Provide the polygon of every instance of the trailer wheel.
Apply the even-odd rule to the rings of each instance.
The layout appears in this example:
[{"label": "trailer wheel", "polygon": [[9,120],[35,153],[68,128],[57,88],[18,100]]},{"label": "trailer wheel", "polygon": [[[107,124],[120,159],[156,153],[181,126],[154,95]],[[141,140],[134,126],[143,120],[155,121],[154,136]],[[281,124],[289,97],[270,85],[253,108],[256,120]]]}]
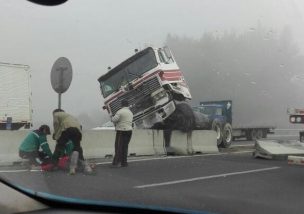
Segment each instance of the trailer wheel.
[{"label": "trailer wheel", "polygon": [[257,131],[254,129],[247,131],[246,137],[248,141],[255,141],[257,138]]},{"label": "trailer wheel", "polygon": [[256,139],[262,139],[263,137],[263,131],[260,129],[259,128],[256,132]]},{"label": "trailer wheel", "polygon": [[217,135],[217,146],[220,147],[221,147],[222,142],[223,140],[222,127],[220,122],[216,120],[215,119],[212,123],[211,129],[215,131]]},{"label": "trailer wheel", "polygon": [[227,148],[231,145],[232,141],[232,126],[228,123],[226,123],[223,129],[223,140],[221,146],[225,148]]},{"label": "trailer wheel", "polygon": [[300,142],[302,142],[303,144],[304,140],[304,132],[300,132]]}]

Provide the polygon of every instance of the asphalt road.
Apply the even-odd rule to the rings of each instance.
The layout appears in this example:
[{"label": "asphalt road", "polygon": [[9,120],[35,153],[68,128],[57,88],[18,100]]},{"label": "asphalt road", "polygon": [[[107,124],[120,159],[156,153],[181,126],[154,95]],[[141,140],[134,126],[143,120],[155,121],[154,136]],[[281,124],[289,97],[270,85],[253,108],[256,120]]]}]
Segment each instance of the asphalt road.
[{"label": "asphalt road", "polygon": [[0,169],[0,174],[18,185],[38,191],[47,192],[69,197],[107,201],[115,201],[148,205],[207,211],[213,213],[293,213],[303,213],[304,207],[303,199],[304,191],[304,168],[295,166],[288,166],[286,161],[276,161],[251,158],[251,146],[254,142],[244,141],[234,142],[235,147],[229,150],[223,151],[219,154],[181,157],[182,156],[160,157],[149,157],[129,158],[129,167],[113,169],[109,167],[111,160],[101,160],[97,165],[95,176],[88,176],[81,173],[72,176],[63,171],[49,172],[13,170]]}]

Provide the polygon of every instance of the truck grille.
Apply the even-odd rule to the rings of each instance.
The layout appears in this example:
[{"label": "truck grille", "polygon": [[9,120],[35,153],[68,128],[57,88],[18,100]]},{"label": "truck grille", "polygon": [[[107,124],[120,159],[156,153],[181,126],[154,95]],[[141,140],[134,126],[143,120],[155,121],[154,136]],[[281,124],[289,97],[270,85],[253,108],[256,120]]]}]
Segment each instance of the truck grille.
[{"label": "truck grille", "polygon": [[113,115],[121,108],[121,100],[127,99],[132,107],[130,108],[134,115],[140,111],[150,107],[153,106],[153,101],[149,95],[155,91],[161,88],[161,86],[159,82],[157,77],[154,77],[144,82],[139,86],[135,89],[129,91],[122,96],[110,103],[110,108]]}]

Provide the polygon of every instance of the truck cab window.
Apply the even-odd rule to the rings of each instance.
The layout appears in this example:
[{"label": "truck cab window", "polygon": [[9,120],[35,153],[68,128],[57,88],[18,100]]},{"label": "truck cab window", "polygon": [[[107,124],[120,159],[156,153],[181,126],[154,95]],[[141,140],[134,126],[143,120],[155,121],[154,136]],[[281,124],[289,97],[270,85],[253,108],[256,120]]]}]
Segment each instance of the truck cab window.
[{"label": "truck cab window", "polygon": [[165,59],[163,55],[159,49],[158,53],[159,57],[161,63],[166,63]]},{"label": "truck cab window", "polygon": [[172,57],[169,58],[166,54],[163,49],[159,50],[158,49],[158,53],[161,63],[169,64],[174,62],[173,61]]}]

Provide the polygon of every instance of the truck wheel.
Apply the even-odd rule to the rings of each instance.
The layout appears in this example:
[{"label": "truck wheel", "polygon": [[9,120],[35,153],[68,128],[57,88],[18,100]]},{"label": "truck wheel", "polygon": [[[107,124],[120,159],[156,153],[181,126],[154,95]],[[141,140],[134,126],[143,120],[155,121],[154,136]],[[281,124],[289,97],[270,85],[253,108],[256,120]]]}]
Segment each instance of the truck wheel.
[{"label": "truck wheel", "polygon": [[256,139],[262,139],[263,137],[263,131],[260,129],[259,128],[256,132]]},{"label": "truck wheel", "polygon": [[303,144],[304,140],[304,136],[303,134],[300,138],[300,142],[302,142]]},{"label": "truck wheel", "polygon": [[267,138],[267,130],[264,129],[263,132],[263,136],[261,137],[266,138]]},{"label": "truck wheel", "polygon": [[303,144],[304,140],[304,132],[300,132],[300,142],[302,142]]},{"label": "truck wheel", "polygon": [[221,145],[223,146],[221,147],[227,148],[231,145],[232,141],[232,126],[228,123],[226,123],[223,129],[223,141]]},{"label": "truck wheel", "polygon": [[257,138],[257,133],[255,129],[254,129],[247,131],[246,137],[248,141],[255,141]]},{"label": "truck wheel", "polygon": [[223,139],[221,124],[219,121],[215,120],[212,123],[211,129],[215,131],[217,135],[217,146],[220,147],[221,147],[221,146]]},{"label": "truck wheel", "polygon": [[254,141],[258,139],[257,130],[253,129],[249,132],[249,140],[247,136],[247,140],[252,141]]}]

